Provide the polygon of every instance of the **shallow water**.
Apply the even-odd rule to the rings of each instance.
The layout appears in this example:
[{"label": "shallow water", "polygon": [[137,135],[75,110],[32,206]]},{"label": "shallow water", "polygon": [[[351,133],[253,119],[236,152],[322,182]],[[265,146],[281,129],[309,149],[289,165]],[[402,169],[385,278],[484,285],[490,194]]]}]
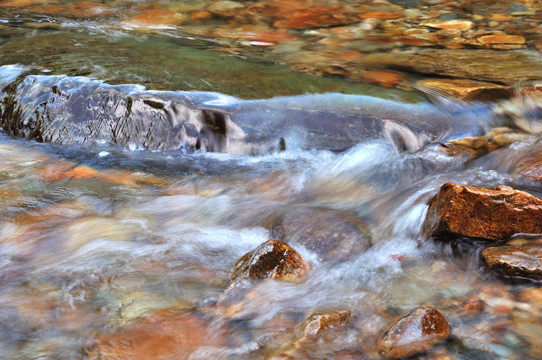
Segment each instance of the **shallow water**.
[{"label": "shallow water", "polygon": [[[214,91],[241,98],[232,100],[243,121],[257,121],[266,112],[281,119],[295,109],[310,117],[310,108],[342,118],[359,114],[359,105],[370,96],[421,104],[409,105],[370,100],[370,104],[396,105],[409,110],[405,124],[415,124],[414,109],[430,110],[443,116],[434,120],[437,129],[446,128],[436,139],[423,126],[416,132],[395,127],[387,135],[368,139],[344,151],[306,148],[289,143],[285,151],[272,150],[255,156],[181,150],[150,151],[131,146],[116,146],[98,141],[81,144],[52,144],[0,135],[0,359],[93,359],[92,349],[101,335],[125,330],[162,309],[199,312],[209,321],[209,328],[228,339],[212,346],[196,346],[194,351],[177,356],[192,359],[262,359],[285,352],[295,358],[336,359],[344,352],[356,359],[380,359],[376,346],[379,336],[398,317],[419,306],[431,305],[440,308],[453,327],[453,338],[424,356],[434,360],[442,351],[457,359],[535,359],[540,353],[540,306],[520,299],[519,294],[539,284],[499,279],[486,269],[479,256],[482,245],[475,243],[456,245],[425,240],[421,229],[427,210],[427,202],[445,182],[454,182],[486,187],[505,184],[542,196],[541,184],[513,175],[514,167],[526,154],[541,150],[540,138],[535,136],[475,160],[450,156],[437,144],[451,136],[479,135],[505,121],[492,113],[491,105],[432,105],[419,94],[297,73],[263,60],[227,56],[215,51],[216,42],[154,33],[144,34],[98,28],[95,21],[67,26],[67,19],[60,19],[61,28],[29,29],[28,24],[37,21],[5,12],[7,19],[2,22],[0,63],[37,68],[41,77],[53,74],[83,75],[110,83],[144,84],[148,89]],[[265,221],[275,213],[291,206],[349,211],[367,223],[374,247],[341,263],[323,261],[307,248],[295,247],[313,265],[307,277],[300,283],[265,281],[251,285],[250,294],[228,308],[220,302],[236,260],[271,237]],[[349,310],[353,316],[348,326],[315,343],[301,343],[292,328],[313,313],[339,308]],[[464,315],[463,300],[474,295],[484,299],[486,310],[476,315]],[[2,84],[14,81],[13,67],[2,67]],[[395,142],[394,131],[402,137],[402,147]]]}]

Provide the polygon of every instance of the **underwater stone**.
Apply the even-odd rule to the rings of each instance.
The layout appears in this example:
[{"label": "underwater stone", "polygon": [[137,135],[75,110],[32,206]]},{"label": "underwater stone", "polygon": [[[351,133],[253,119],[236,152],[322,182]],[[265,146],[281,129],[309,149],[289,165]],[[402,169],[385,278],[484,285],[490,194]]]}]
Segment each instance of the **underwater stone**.
[{"label": "underwater stone", "polygon": [[447,339],[451,332],[450,326],[444,317],[437,309],[427,306],[416,309],[400,319],[391,326],[385,333],[381,341],[380,348],[381,353],[387,358],[391,359],[407,357],[429,349],[438,342]]},{"label": "underwater stone", "polygon": [[483,250],[482,256],[491,270],[501,275],[509,277],[517,276],[531,278],[537,280],[542,280],[542,240],[532,241],[526,244],[520,245],[508,245],[497,247],[490,247]]},{"label": "underwater stone", "polygon": [[442,186],[438,194],[431,199],[426,219],[424,225],[425,238],[434,237],[458,237],[462,236],[499,241],[507,240],[511,236],[517,233],[542,233],[542,199],[523,191],[519,191],[507,186],[498,186],[493,189],[486,189],[472,186],[449,183]]}]

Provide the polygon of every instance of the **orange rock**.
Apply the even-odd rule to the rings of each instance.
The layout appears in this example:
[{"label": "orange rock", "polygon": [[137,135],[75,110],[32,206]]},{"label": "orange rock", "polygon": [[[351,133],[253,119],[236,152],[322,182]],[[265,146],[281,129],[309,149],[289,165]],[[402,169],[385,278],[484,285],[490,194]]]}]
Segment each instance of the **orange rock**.
[{"label": "orange rock", "polygon": [[535,43],[535,48],[538,50],[542,51],[542,40],[540,40]]},{"label": "orange rock", "polygon": [[1,2],[0,3],[0,7],[28,7],[36,4],[34,0],[6,0]]},{"label": "orange rock", "polygon": [[542,199],[525,192],[515,190],[507,186],[497,186],[493,190],[451,183],[447,183],[441,187],[440,192],[431,199],[424,227],[426,237],[456,236],[462,236],[500,241],[505,240],[517,233],[542,233]]},{"label": "orange rock", "polygon": [[384,87],[390,88],[397,84],[401,81],[406,77],[401,73],[388,71],[363,71],[361,74],[361,79],[364,81],[377,84]]},{"label": "orange rock", "polygon": [[295,11],[287,15],[285,19],[278,20],[272,25],[277,28],[299,29],[320,28],[349,24],[357,22],[359,19],[353,14],[340,7],[322,6]]},{"label": "orange rock", "polygon": [[448,79],[426,79],[418,81],[416,85],[422,89],[432,90],[436,90],[452,96],[462,100],[471,101],[492,101],[500,99],[504,99],[512,97],[515,93],[512,87],[493,83],[464,79]]},{"label": "orange rock", "polygon": [[63,175],[64,178],[75,179],[88,179],[93,178],[97,176],[99,172],[98,171],[87,166],[80,165],[73,168],[64,172]]},{"label": "orange rock", "polygon": [[193,20],[201,21],[202,20],[208,20],[212,18],[213,16],[213,14],[211,12],[202,10],[197,10],[199,11],[194,11],[190,13],[190,19]]},{"label": "orange rock", "polygon": [[525,44],[526,40],[523,36],[516,35],[496,34],[491,35],[485,35],[478,38],[477,37],[477,41],[482,44]]},{"label": "orange rock", "polygon": [[491,270],[505,276],[516,276],[530,278],[537,280],[542,280],[542,241],[534,241],[525,245],[509,245],[497,247],[490,247],[483,250],[482,256]]},{"label": "orange rock", "polygon": [[359,15],[359,18],[364,19],[374,18],[375,19],[388,20],[397,19],[405,17],[405,15],[400,13],[396,13],[384,11],[374,11],[370,12],[367,12]]},{"label": "orange rock", "polygon": [[321,335],[321,333],[328,329],[346,325],[350,319],[350,311],[342,309],[337,309],[332,311],[320,312],[313,313],[307,320],[298,325],[297,329],[305,338],[309,338]]},{"label": "orange rock", "polygon": [[181,24],[185,17],[181,14],[171,10],[163,8],[152,8],[144,11],[138,16],[131,19],[125,22],[126,25],[136,27],[159,26],[176,26]]},{"label": "orange rock", "polygon": [[466,31],[471,29],[473,25],[472,21],[464,20],[443,20],[434,19],[430,20],[421,21],[421,25],[434,28],[441,29],[456,29],[462,31]]},{"label": "orange rock", "polygon": [[338,60],[342,62],[353,62],[357,59],[364,55],[358,51],[354,50],[346,50],[344,51],[340,51],[337,55],[336,53],[333,57],[334,60]]},{"label": "orange rock", "polygon": [[105,360],[147,360],[186,359],[199,348],[208,346],[213,347],[220,347],[225,345],[225,335],[222,329],[210,328],[210,323],[202,317],[192,313],[181,312],[171,309],[164,309],[137,323],[130,328],[116,333],[103,335],[98,337],[96,346],[92,349],[89,357]]},{"label": "orange rock", "polygon": [[380,345],[380,352],[387,358],[401,358],[410,356],[420,352],[426,351],[438,342],[447,339],[451,332],[449,324],[441,313],[437,309],[430,307],[422,307],[413,311],[397,321],[387,330],[382,339]]}]

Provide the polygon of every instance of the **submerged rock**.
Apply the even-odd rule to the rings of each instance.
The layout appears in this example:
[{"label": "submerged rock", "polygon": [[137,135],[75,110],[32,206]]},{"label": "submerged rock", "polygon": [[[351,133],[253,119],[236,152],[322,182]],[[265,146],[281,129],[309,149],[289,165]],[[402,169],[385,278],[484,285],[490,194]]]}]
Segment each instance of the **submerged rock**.
[{"label": "submerged rock", "polygon": [[483,250],[482,256],[491,270],[503,276],[512,277],[516,276],[529,278],[537,280],[542,280],[542,240],[534,240],[522,245],[508,245],[497,247],[490,247]]},{"label": "submerged rock", "polygon": [[193,353],[202,347],[219,347],[225,345],[225,334],[223,329],[212,327],[209,321],[196,314],[190,313],[184,313],[171,309],[165,309],[155,313],[149,317],[137,322],[131,327],[112,334],[103,334],[98,337],[96,346],[90,352],[89,359],[111,360],[166,359],[187,359]]},{"label": "submerged rock", "polygon": [[542,233],[542,199],[528,193],[516,190],[507,186],[497,186],[494,190],[451,183],[447,183],[441,187],[440,192],[431,199],[424,227],[426,237],[457,237],[462,236],[492,240],[502,241],[517,233]]},{"label": "submerged rock", "polygon": [[413,311],[400,319],[391,326],[385,333],[381,341],[380,348],[381,353],[387,358],[391,359],[407,357],[427,350],[437,343],[448,338],[451,332],[450,326],[444,317],[437,309],[430,307],[422,307]]},{"label": "submerged rock", "polygon": [[318,255],[319,259],[323,261],[342,261],[347,260],[366,251],[372,245],[371,239],[367,232],[367,225],[354,214],[344,211],[316,208],[294,208],[281,213],[268,220],[272,236],[280,239],[292,245],[301,245]]},{"label": "submerged rock", "polygon": [[282,241],[276,240],[268,240],[253,250],[246,254],[237,261],[232,272],[232,281],[235,282],[244,279],[272,279],[284,281],[294,281],[298,280],[307,273],[310,267],[306,260],[294,249]]},{"label": "submerged rock", "polygon": [[360,65],[370,68],[378,67],[404,69],[419,73],[489,81],[513,85],[522,80],[537,80],[542,78],[542,68],[540,64],[540,55],[535,51],[509,51],[462,49],[455,50],[443,49],[429,49],[416,52],[384,53],[371,54],[360,59]]},{"label": "submerged rock", "polygon": [[470,101],[492,101],[509,98],[514,95],[514,89],[510,86],[506,86],[494,83],[471,80],[463,79],[425,79],[417,82],[415,86],[427,92],[432,91],[443,92],[443,93],[457,98],[461,100]]},{"label": "submerged rock", "polygon": [[476,157],[484,155],[499,148],[508,146],[515,142],[532,138],[531,134],[522,133],[509,128],[497,128],[491,130],[482,136],[463,138],[449,141],[446,145],[451,145],[455,148],[466,151]]}]

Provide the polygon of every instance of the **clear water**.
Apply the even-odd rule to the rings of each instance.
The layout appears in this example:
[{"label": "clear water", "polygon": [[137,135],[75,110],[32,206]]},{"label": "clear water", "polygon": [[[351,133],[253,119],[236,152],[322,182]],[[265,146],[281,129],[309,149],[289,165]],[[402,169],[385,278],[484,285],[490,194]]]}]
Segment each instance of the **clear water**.
[{"label": "clear water", "polygon": [[[480,260],[477,243],[456,247],[423,239],[421,228],[429,200],[446,181],[486,187],[506,184],[542,195],[542,186],[513,176],[513,166],[528,154],[541,149],[540,139],[534,137],[474,161],[445,155],[433,144],[415,152],[399,151],[386,139],[369,140],[341,153],[296,148],[255,156],[176,151],[156,152],[94,144],[76,145],[41,144],[0,135],[0,359],[87,359],[99,335],[122,330],[164,308],[204,311],[212,323],[227,328],[227,343],[214,347],[203,347],[183,357],[193,359],[259,359],[290,350],[295,358],[335,359],[345,349],[355,358],[380,359],[376,347],[378,336],[399,316],[418,306],[431,305],[441,309],[453,327],[453,339],[444,345],[444,351],[458,359],[535,359],[540,350],[539,325],[527,319],[541,319],[540,307],[516,298],[533,283],[504,282],[488,272]],[[227,56],[215,51],[213,42],[163,35],[104,30],[92,24],[63,25],[61,29],[29,29],[21,18],[5,11],[6,17],[0,29],[0,63],[40,67],[53,73],[83,75],[113,83],[139,83],[153,89],[215,91],[242,98],[264,98],[305,93],[344,93],[420,102],[421,95],[351,83],[345,80],[298,74],[276,64]],[[216,306],[237,259],[271,237],[264,221],[275,212],[293,205],[346,210],[366,220],[376,245],[352,260],[337,264],[318,261],[317,255],[301,247],[297,249],[313,265],[306,279],[299,283],[265,282],[257,284],[237,308],[224,310]],[[334,336],[310,345],[297,344],[293,331],[281,331],[276,319],[298,323],[314,312],[345,308],[353,314],[348,328]],[[462,300],[475,294],[486,302],[486,310],[479,316],[462,316]],[[270,108],[317,100],[310,96],[265,102]],[[321,96],[346,114],[350,107],[335,102],[357,99],[335,94]],[[493,127],[492,117],[464,129],[468,135]],[[10,81],[14,74],[3,68],[2,81]],[[78,165],[91,167],[97,172],[79,171],[72,170]]]}]

